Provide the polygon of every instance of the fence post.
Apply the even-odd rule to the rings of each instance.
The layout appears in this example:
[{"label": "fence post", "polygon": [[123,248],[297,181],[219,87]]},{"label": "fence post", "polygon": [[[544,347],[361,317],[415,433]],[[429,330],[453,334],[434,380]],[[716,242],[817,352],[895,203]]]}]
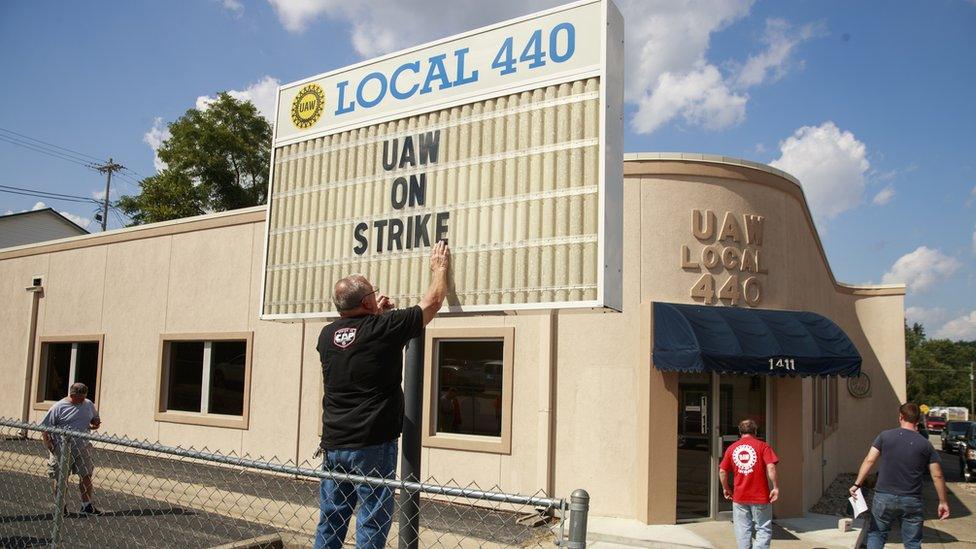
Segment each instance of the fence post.
[{"label": "fence post", "polygon": [[[407,344],[403,381],[404,403],[404,416],[401,447],[402,460],[400,466],[401,479],[405,481],[419,482],[421,475],[421,457],[423,412],[422,407],[424,367],[424,352],[425,334],[420,335],[411,339]],[[404,489],[400,493],[399,513],[397,518],[399,535],[398,544],[399,549],[415,549],[419,548],[420,510],[420,493]]]},{"label": "fence post", "polygon": [[55,494],[55,506],[52,537],[52,547],[57,549],[61,544],[61,532],[64,520],[63,508],[64,509],[68,476],[70,473],[69,468],[70,466],[69,461],[71,453],[71,449],[69,448],[70,440],[68,435],[58,435],[56,434],[52,436],[60,439],[60,445],[55,447],[60,448],[60,452],[56,455],[58,464]]},{"label": "fence post", "polygon": [[574,549],[584,549],[586,545],[587,520],[589,503],[589,496],[586,490],[578,489],[572,493],[569,506],[570,512],[569,538],[565,546]]}]

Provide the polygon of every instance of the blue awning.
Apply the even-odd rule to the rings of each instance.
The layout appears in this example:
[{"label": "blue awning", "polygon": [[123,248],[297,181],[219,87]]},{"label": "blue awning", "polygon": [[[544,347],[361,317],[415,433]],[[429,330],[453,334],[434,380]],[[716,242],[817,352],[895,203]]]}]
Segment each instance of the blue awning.
[{"label": "blue awning", "polygon": [[862,358],[845,332],[829,319],[816,313],[663,303],[653,305],[654,336],[653,363],[659,370],[686,372],[716,372],[722,374],[824,376],[830,375],[859,376]]}]

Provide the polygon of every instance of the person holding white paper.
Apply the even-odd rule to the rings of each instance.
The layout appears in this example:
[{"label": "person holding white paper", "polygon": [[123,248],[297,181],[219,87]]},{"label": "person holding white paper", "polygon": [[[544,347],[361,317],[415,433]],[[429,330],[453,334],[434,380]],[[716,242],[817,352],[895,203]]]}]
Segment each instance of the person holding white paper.
[{"label": "person holding white paper", "polygon": [[884,431],[877,436],[863,461],[854,485],[849,488],[851,496],[858,494],[862,485],[875,463],[879,462],[878,479],[872,504],[870,530],[868,534],[868,549],[883,549],[893,523],[897,521],[901,524],[902,542],[907,549],[921,548],[923,517],[922,483],[926,467],[930,471],[939,499],[938,512],[939,520],[949,518],[945,481],[941,467],[941,458],[930,442],[916,431],[920,413],[918,405],[907,403],[899,407],[899,428]]}]

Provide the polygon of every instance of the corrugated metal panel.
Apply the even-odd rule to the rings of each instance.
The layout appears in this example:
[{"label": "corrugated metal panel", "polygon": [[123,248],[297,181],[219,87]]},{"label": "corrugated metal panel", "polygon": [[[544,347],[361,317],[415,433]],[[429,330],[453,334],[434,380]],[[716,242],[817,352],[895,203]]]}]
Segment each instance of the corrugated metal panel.
[{"label": "corrugated metal panel", "polygon": [[[378,252],[374,221],[430,214],[430,238],[437,212],[450,212],[448,236],[452,248],[454,289],[447,301],[453,305],[496,305],[561,301],[589,301],[597,299],[599,192],[599,78],[593,78],[530,91],[314,139],[276,149],[270,214],[264,314],[275,315],[333,312],[330,296],[333,283],[347,274],[361,273],[402,305],[418,302],[428,283],[427,246],[411,249],[401,240],[401,251]],[[387,172],[383,167],[384,141],[440,130],[437,162]],[[389,195],[396,176],[426,174],[426,203],[394,209]],[[355,226],[363,221],[369,224],[369,251],[356,256]]]}]

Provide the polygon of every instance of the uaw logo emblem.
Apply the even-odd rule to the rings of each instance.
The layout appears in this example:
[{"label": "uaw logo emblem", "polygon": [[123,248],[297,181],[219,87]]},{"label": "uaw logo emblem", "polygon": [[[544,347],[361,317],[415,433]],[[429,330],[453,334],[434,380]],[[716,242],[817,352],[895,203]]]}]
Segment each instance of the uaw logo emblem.
[{"label": "uaw logo emblem", "polygon": [[734,451],[733,460],[740,474],[749,474],[752,472],[757,461],[757,454],[755,450],[751,445],[744,444],[737,447]]},{"label": "uaw logo emblem", "polygon": [[313,126],[320,119],[324,109],[325,99],[325,94],[322,88],[318,85],[313,83],[303,86],[292,101],[291,110],[291,119],[296,128],[303,129],[307,129]]},{"label": "uaw logo emblem", "polygon": [[350,346],[356,339],[357,328],[343,328],[338,330],[334,333],[333,340],[334,345],[339,348],[344,349]]}]

